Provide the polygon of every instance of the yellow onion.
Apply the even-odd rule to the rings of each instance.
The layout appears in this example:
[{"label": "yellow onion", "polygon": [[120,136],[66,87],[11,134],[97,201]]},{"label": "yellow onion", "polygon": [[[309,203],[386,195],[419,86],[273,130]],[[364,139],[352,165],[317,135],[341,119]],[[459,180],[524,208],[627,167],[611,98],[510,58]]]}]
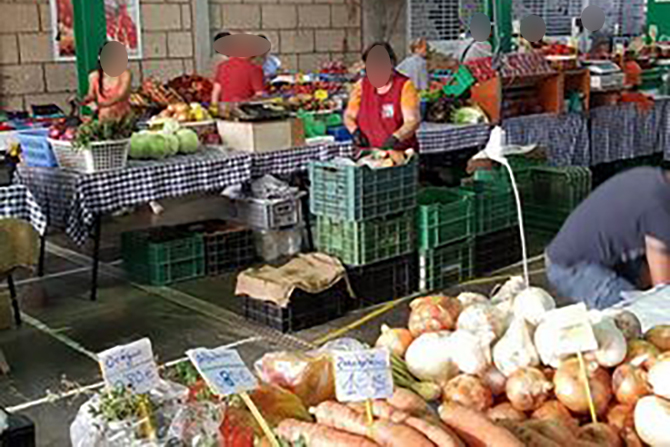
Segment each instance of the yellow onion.
[{"label": "yellow onion", "polygon": [[391,328],[385,324],[381,326],[381,334],[376,342],[376,347],[385,347],[392,353],[403,359],[405,354],[405,353],[409,346],[413,341],[413,337],[408,329],[400,328]]},{"label": "yellow onion", "polygon": [[634,405],[642,397],[651,393],[651,388],[647,382],[647,373],[640,368],[627,364],[623,364],[616,368],[612,376],[612,387],[617,400],[619,403],[627,405]]}]

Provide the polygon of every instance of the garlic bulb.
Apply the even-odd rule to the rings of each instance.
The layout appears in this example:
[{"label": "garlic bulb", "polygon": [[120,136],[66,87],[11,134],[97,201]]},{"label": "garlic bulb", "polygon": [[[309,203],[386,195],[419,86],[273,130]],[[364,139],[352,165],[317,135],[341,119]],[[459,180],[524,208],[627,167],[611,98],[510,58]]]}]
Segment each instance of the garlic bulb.
[{"label": "garlic bulb", "polygon": [[514,299],[513,306],[513,312],[515,317],[525,318],[531,324],[535,326],[539,324],[544,314],[548,311],[555,309],[556,305],[555,301],[547,292],[540,288],[536,287],[528,287],[517,295]]},{"label": "garlic bulb", "polygon": [[480,340],[473,334],[467,331],[461,330],[457,330],[450,336],[450,343],[452,347],[451,355],[454,362],[458,367],[461,372],[468,374],[475,375],[483,373],[488,369],[491,364],[491,354],[489,346],[481,344]]},{"label": "garlic bulb", "polygon": [[487,303],[476,303],[464,309],[459,316],[457,322],[457,329],[470,332],[476,336],[482,345],[489,346],[503,334],[505,329],[505,319],[501,312],[493,306]]}]

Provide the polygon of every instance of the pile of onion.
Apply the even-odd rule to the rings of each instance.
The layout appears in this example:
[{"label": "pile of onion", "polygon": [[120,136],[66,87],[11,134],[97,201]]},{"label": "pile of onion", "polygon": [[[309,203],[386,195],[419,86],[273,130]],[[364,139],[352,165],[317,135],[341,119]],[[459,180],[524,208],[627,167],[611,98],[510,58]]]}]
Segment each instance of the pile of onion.
[{"label": "pile of onion", "polygon": [[642,366],[648,370],[654,363],[660,352],[658,348],[649,342],[644,340],[633,340],[628,343],[627,350],[627,354],[624,362],[629,363],[635,366]]},{"label": "pile of onion", "polygon": [[605,418],[608,424],[620,431],[626,428],[634,428],[634,406],[622,404],[618,404],[611,407],[608,411]]},{"label": "pile of onion", "polygon": [[644,338],[649,342],[658,348],[661,352],[670,351],[670,325],[658,325],[648,330],[645,334]]},{"label": "pile of onion", "polygon": [[507,379],[494,365],[490,365],[488,369],[479,375],[479,377],[484,385],[489,388],[492,394],[496,397],[501,395],[506,392],[506,385]]},{"label": "pile of onion", "polygon": [[521,411],[533,411],[537,409],[548,399],[553,386],[541,370],[531,367],[525,367],[518,369],[509,376],[506,383],[506,394],[508,399],[514,408]]},{"label": "pile of onion", "polygon": [[[571,411],[578,414],[589,414],[589,404],[584,380],[579,361],[577,358],[571,358],[561,363],[554,377],[554,388],[557,399]],[[612,397],[611,384],[611,380],[609,375],[606,370],[600,367],[594,362],[586,362],[587,373],[591,395],[598,415],[605,412]]]},{"label": "pile of onion", "polygon": [[391,328],[384,324],[381,327],[381,334],[376,342],[376,347],[385,347],[392,353],[401,358],[403,358],[407,349],[413,340],[413,336],[408,329],[400,328]]},{"label": "pile of onion", "polygon": [[651,394],[652,390],[647,381],[647,374],[643,369],[627,364],[621,364],[614,372],[612,376],[612,388],[618,402],[622,404],[632,406],[636,404],[641,397]]},{"label": "pile of onion", "polygon": [[574,427],[578,426],[578,422],[573,417],[569,410],[557,400],[549,400],[532,413],[531,417],[532,419],[547,420],[557,420],[563,422],[566,427]]},{"label": "pile of onion", "polygon": [[492,406],[493,402],[493,397],[491,391],[484,385],[480,379],[475,376],[465,374],[461,374],[448,381],[443,390],[443,398],[445,402],[456,403],[479,411],[484,412]]}]

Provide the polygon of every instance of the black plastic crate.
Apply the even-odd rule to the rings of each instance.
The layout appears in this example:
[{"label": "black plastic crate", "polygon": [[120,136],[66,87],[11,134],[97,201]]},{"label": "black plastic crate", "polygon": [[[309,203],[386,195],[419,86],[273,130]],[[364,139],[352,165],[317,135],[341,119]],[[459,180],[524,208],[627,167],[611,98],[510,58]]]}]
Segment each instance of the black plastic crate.
[{"label": "black plastic crate", "polygon": [[346,282],[342,280],[329,289],[317,294],[310,294],[298,289],[294,291],[287,306],[282,308],[274,303],[243,296],[243,314],[244,318],[274,329],[284,333],[297,331],[326,323],[342,316],[352,307],[354,301],[350,296]]},{"label": "black plastic crate", "polygon": [[484,235],[475,236],[474,261],[475,276],[480,276],[508,266],[522,260],[521,242],[520,238],[519,227],[515,226]]},{"label": "black plastic crate", "polygon": [[[35,447],[36,443],[35,436],[35,425],[29,418],[23,415],[8,414],[8,427],[0,436],[0,447]],[[0,412],[5,412],[1,408]]]},{"label": "black plastic crate", "polygon": [[203,234],[205,258],[205,273],[209,276],[215,276],[241,268],[247,267],[257,261],[257,254],[255,246],[253,231],[249,227],[220,221],[209,221],[189,226],[189,231]]},{"label": "black plastic crate", "polygon": [[347,266],[347,272],[350,283],[358,303],[363,306],[368,306],[404,297],[416,291],[418,287],[418,259],[415,253],[359,267]]}]

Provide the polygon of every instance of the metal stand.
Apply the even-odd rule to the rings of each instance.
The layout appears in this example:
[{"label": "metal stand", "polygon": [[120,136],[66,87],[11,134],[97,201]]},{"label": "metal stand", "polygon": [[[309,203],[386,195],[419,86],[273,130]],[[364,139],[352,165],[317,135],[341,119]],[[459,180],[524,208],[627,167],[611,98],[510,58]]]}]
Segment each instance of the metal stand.
[{"label": "metal stand", "polygon": [[94,221],[93,236],[94,246],[93,250],[92,269],[91,296],[91,301],[96,301],[97,297],[98,276],[99,260],[99,255],[101,232],[101,219],[99,215],[96,215]]},{"label": "metal stand", "polygon": [[[46,245],[46,239],[45,235],[41,235],[40,238],[40,249],[38,265],[38,276],[42,277],[44,274],[45,255]],[[46,234],[46,229],[45,232]]]},{"label": "metal stand", "polygon": [[18,300],[17,292],[16,289],[12,274],[10,272],[7,277],[7,281],[14,315],[15,322],[17,326],[20,326],[22,322]]}]

